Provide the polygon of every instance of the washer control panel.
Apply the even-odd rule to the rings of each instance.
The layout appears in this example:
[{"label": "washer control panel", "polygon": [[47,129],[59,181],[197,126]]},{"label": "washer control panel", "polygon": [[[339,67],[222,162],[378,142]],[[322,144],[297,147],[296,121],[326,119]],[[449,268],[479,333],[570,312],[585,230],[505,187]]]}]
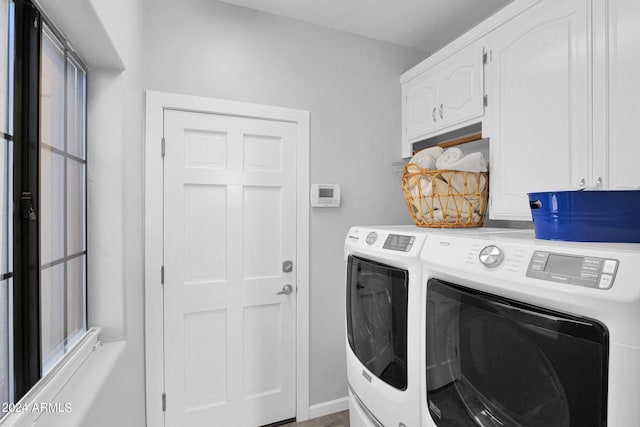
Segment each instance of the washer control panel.
[{"label": "washer control panel", "polygon": [[492,268],[496,267],[501,264],[504,259],[504,254],[501,249],[493,245],[484,247],[479,254],[479,259],[482,264],[487,267]]},{"label": "washer control panel", "polygon": [[396,251],[409,252],[413,246],[415,240],[415,236],[410,236],[393,234],[389,234],[384,242],[383,249],[387,249]]},{"label": "washer control panel", "polygon": [[528,266],[526,276],[533,278],[556,282],[600,289],[609,289],[614,283],[619,264],[619,260],[585,256],[573,255],[554,253],[543,251],[534,251]]},{"label": "washer control panel", "polygon": [[[416,240],[416,236],[393,234],[379,234],[374,231],[372,231],[367,234],[365,241],[366,245],[370,246],[374,246],[378,248],[382,245],[381,249],[405,252],[409,252],[413,247]],[[357,242],[360,237],[349,236],[349,238]]]}]

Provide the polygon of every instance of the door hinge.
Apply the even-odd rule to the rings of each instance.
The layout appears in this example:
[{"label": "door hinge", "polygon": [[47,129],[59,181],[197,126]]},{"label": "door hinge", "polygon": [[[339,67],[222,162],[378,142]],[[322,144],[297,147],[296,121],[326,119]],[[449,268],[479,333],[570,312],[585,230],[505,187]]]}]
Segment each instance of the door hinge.
[{"label": "door hinge", "polygon": [[488,107],[488,95],[485,94],[483,98],[484,107]]},{"label": "door hinge", "polygon": [[483,58],[482,60],[484,65],[486,65],[488,61],[488,55],[486,51],[486,49],[485,51],[483,47]]},{"label": "door hinge", "polygon": [[164,391],[162,394],[162,411],[165,412],[166,410],[166,394]]},{"label": "door hinge", "polygon": [[162,137],[161,142],[161,153],[162,157],[165,157],[165,139],[166,138]]},{"label": "door hinge", "polygon": [[164,266],[161,266],[161,284],[164,285]]}]

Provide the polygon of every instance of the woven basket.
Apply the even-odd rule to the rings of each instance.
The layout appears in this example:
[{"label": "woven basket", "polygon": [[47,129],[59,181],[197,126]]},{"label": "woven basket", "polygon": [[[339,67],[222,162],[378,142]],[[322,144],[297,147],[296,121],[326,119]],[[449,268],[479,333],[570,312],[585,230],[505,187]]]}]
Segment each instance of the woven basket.
[{"label": "woven basket", "polygon": [[478,227],[482,226],[487,207],[488,195],[488,172],[471,172],[451,170],[439,170],[423,169],[414,163],[410,163],[405,166],[402,178],[402,189],[408,209],[416,225],[420,227],[449,228]]}]

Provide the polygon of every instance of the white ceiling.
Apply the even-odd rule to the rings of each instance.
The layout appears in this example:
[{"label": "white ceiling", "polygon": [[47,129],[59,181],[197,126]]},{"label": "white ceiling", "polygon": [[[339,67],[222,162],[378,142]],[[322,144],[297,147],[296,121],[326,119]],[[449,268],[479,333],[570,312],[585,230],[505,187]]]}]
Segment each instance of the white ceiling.
[{"label": "white ceiling", "polygon": [[360,35],[403,46],[412,47],[428,53],[434,52],[513,0],[220,0],[226,3],[232,4],[305,21],[317,25]]}]

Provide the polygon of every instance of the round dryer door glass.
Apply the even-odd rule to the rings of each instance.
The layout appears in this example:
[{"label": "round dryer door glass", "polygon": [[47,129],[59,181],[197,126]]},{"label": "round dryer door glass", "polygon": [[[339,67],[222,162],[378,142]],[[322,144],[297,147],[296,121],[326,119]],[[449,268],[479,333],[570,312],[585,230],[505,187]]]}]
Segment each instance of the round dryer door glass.
[{"label": "round dryer door glass", "polygon": [[565,427],[570,426],[567,399],[561,383],[547,357],[529,338],[525,330],[515,322],[472,307],[464,307],[460,314],[459,337],[460,370],[463,374],[456,384],[456,391],[471,414],[485,426]]},{"label": "round dryer door glass", "polygon": [[594,427],[606,425],[606,362],[608,340],[606,329],[599,323],[532,306],[430,278],[427,287],[427,312],[426,375],[427,403],[431,417],[438,427],[551,427]]}]

